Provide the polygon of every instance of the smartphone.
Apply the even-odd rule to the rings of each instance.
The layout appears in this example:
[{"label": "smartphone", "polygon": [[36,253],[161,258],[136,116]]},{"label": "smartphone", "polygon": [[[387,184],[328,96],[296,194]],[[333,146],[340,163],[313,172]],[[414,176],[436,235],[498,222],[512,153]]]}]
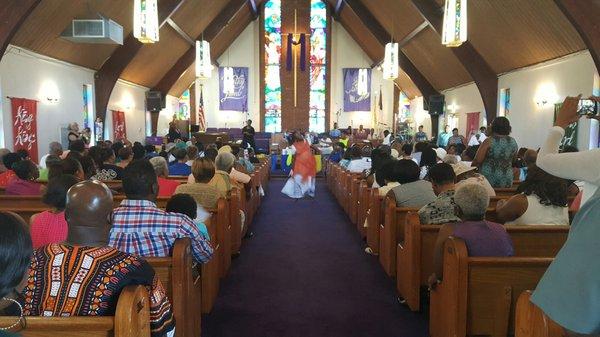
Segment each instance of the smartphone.
[{"label": "smartphone", "polygon": [[579,102],[578,107],[578,111],[579,115],[598,115],[598,103],[592,100],[586,99],[580,99]]}]

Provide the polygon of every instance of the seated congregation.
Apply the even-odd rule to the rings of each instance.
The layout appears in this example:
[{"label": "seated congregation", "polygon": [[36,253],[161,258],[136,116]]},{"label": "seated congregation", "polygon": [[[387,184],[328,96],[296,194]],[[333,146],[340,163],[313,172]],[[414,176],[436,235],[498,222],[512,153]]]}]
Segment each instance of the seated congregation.
[{"label": "seated congregation", "polygon": [[433,336],[489,335],[494,336],[593,336],[600,331],[596,251],[593,238],[598,235],[598,176],[594,167],[598,152],[594,150],[580,152],[572,148],[560,149],[560,142],[568,125],[580,118],[577,112],[578,97],[566,97],[553,126],[539,150],[519,148],[511,135],[511,125],[505,117],[496,117],[488,128],[482,127],[480,136],[469,143],[455,131],[453,135],[429,141],[424,134],[419,142],[399,138],[373,149],[351,139],[347,151],[339,144],[341,161],[331,155],[326,165],[328,186],[366,243],[365,253],[376,255],[385,273],[395,279],[399,302],[414,311],[429,310],[429,333]]},{"label": "seated congregation", "polygon": [[260,204],[260,191],[268,182],[268,166],[264,159],[250,160],[239,154],[238,146],[201,145],[180,142],[169,151],[126,141],[102,142],[89,148],[74,140],[65,152],[59,142],[49,143],[49,152],[38,167],[23,150],[15,153],[1,149],[2,163],[0,178],[0,225],[3,234],[0,239],[2,277],[0,295],[0,325],[11,331],[47,336],[67,334],[71,325],[91,334],[123,336],[200,336],[200,315],[211,311],[218,293],[220,279],[226,276],[232,256],[239,255],[242,237],[252,235],[248,227]]}]

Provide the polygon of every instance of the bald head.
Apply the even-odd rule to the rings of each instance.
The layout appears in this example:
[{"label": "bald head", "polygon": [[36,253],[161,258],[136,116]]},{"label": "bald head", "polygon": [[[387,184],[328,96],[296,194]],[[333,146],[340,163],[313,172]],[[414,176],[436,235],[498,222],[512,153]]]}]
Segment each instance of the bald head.
[{"label": "bald head", "polygon": [[107,245],[110,228],[110,216],[113,209],[112,194],[109,188],[101,182],[88,180],[75,184],[68,190],[66,199],[65,216],[68,226],[68,232],[67,243],[75,245],[94,246],[98,247]]}]

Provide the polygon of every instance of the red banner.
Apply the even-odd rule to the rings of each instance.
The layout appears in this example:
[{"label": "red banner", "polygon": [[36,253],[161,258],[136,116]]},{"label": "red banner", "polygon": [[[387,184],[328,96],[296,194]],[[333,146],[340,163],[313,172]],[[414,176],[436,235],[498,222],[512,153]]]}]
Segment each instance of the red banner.
[{"label": "red banner", "polygon": [[112,113],[113,135],[113,141],[124,140],[127,138],[126,133],[126,126],[125,115],[123,111],[114,111],[113,109]]},{"label": "red banner", "polygon": [[38,157],[37,123],[37,101],[21,98],[11,98],[13,127],[13,143],[14,151],[24,149],[28,151],[33,161],[37,161]]}]

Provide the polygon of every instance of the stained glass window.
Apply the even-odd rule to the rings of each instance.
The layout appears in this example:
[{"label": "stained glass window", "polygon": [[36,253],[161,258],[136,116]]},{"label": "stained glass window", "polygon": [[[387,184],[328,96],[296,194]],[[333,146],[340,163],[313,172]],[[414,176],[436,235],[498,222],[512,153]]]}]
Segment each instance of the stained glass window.
[{"label": "stained glass window", "polygon": [[264,18],[265,42],[265,132],[281,132],[281,119],[282,91],[280,77],[281,48],[282,44],[281,31],[281,0],[270,0],[265,3]]},{"label": "stained glass window", "polygon": [[190,91],[189,89],[185,90],[182,95],[179,99],[179,104],[178,108],[179,108],[176,114],[177,115],[177,119],[181,120],[185,120],[190,119],[191,104],[190,99]]},{"label": "stained glass window", "polygon": [[325,111],[326,93],[327,43],[327,11],[325,2],[318,0],[311,0],[310,25],[311,34],[310,37],[310,102],[309,125],[310,131],[315,132],[325,132]]}]

